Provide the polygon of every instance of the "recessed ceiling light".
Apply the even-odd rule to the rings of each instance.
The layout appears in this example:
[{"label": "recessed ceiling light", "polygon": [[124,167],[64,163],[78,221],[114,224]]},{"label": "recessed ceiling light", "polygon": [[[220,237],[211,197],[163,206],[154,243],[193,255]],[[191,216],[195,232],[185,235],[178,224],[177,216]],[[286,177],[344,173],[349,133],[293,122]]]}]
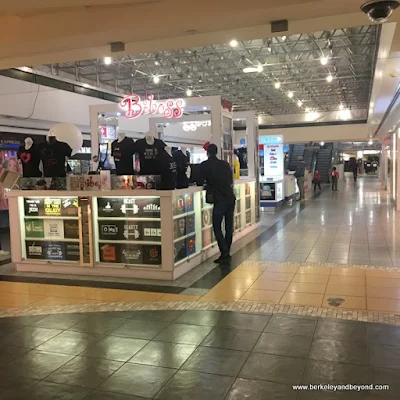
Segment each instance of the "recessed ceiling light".
[{"label": "recessed ceiling light", "polygon": [[293,98],[294,95],[293,92],[289,91],[287,94],[287,95],[289,98]]},{"label": "recessed ceiling light", "polygon": [[158,84],[160,81],[160,77],[158,76],[154,76],[153,78],[153,82],[156,84]]},{"label": "recessed ceiling light", "polygon": [[322,65],[327,65],[328,61],[328,58],[326,57],[321,57],[320,61]]},{"label": "recessed ceiling light", "polygon": [[112,58],[110,57],[104,57],[104,64],[106,65],[110,65],[112,62]]},{"label": "recessed ceiling light", "polygon": [[326,79],[328,83],[331,83],[333,80],[333,76],[330,74],[329,74]]},{"label": "recessed ceiling light", "polygon": [[186,94],[188,97],[192,96],[193,92],[191,89],[187,89]]},{"label": "recessed ceiling light", "polygon": [[275,82],[274,86],[275,86],[276,89],[280,89],[281,85],[281,83],[279,82]]},{"label": "recessed ceiling light", "polygon": [[234,39],[230,41],[229,45],[232,47],[236,47],[238,44],[237,40]]},{"label": "recessed ceiling light", "polygon": [[300,99],[297,103],[298,107],[302,107],[303,103]]}]

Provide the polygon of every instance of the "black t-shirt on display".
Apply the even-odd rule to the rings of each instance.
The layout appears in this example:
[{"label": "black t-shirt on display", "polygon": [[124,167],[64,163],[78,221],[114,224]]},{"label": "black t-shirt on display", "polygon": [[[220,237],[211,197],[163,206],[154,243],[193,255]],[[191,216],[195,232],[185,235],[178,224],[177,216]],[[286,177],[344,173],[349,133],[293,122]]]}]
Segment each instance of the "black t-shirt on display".
[{"label": "black t-shirt on display", "polygon": [[50,141],[42,144],[39,147],[40,155],[43,165],[44,177],[66,177],[66,157],[70,157],[72,152],[71,147],[67,143],[59,141],[55,139],[50,139]]},{"label": "black t-shirt on display", "polygon": [[160,190],[172,190],[176,188],[177,178],[177,172],[176,163],[172,157],[163,149],[159,153],[158,151],[157,161],[161,169],[160,178],[161,181],[160,186]]},{"label": "black t-shirt on display", "polygon": [[23,177],[27,177],[29,178],[36,177],[40,177],[43,175],[39,169],[39,165],[41,160],[39,149],[34,143],[29,149],[25,149],[25,146],[20,146],[17,153],[18,157],[21,161],[23,170]]},{"label": "black t-shirt on display", "polygon": [[188,158],[181,150],[178,150],[173,153],[173,158],[176,163],[177,173],[177,186],[175,186],[179,189],[183,188],[187,188],[189,185],[189,179],[186,174],[189,163],[189,159]]},{"label": "black t-shirt on display", "polygon": [[111,154],[115,161],[117,175],[134,175],[133,156],[135,152],[134,149],[134,142],[131,138],[125,137],[122,141],[118,142],[118,140],[113,141],[111,150]]},{"label": "black t-shirt on display", "polygon": [[139,154],[140,166],[140,175],[161,175],[161,170],[160,165],[158,161],[158,157],[160,153],[166,145],[162,140],[154,138],[154,144],[149,145],[145,139],[140,139],[135,142],[135,153]]}]

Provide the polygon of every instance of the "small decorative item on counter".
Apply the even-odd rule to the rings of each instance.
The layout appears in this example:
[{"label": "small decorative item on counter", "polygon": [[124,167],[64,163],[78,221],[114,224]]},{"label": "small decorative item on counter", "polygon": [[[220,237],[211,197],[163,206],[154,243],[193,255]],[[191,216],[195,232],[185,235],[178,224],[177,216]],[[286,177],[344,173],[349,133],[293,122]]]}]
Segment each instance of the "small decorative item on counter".
[{"label": "small decorative item on counter", "polygon": [[112,175],[111,178],[111,185],[112,189],[125,190],[132,190],[137,188],[137,179],[138,177],[134,175],[128,175],[120,176]]},{"label": "small decorative item on counter", "polygon": [[111,178],[110,171],[108,170],[104,170],[100,171],[101,186],[101,190],[111,190]]},{"label": "small decorative item on counter", "polygon": [[71,175],[67,177],[67,189],[73,191],[97,191],[101,189],[101,179],[100,175]]}]

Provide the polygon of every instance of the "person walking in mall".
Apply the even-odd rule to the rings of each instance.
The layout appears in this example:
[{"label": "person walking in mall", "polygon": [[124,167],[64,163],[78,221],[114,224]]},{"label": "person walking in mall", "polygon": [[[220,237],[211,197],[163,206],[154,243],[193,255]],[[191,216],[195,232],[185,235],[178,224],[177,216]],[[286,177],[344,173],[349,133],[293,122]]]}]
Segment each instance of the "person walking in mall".
[{"label": "person walking in mall", "polygon": [[[220,257],[213,262],[223,264],[229,264],[231,257],[230,252],[233,238],[234,220],[234,212],[236,200],[233,189],[233,173],[230,165],[226,162],[217,158],[218,149],[215,144],[209,144],[206,148],[208,159],[200,164],[200,178],[197,183],[202,184],[206,183],[206,202],[213,205],[213,213],[212,220],[214,233],[221,253]],[[225,221],[225,236],[222,230],[222,222]]]},{"label": "person walking in mall", "polygon": [[305,181],[304,174],[305,176],[306,165],[304,161],[302,156],[299,156],[297,160],[297,164],[294,176],[295,175],[300,194],[300,202],[304,202],[305,200],[304,181]]},{"label": "person walking in mall", "polygon": [[338,191],[337,187],[339,178],[339,172],[338,172],[336,167],[333,167],[331,174],[332,187],[332,191],[336,192]]},{"label": "person walking in mall", "polygon": [[354,182],[357,182],[358,172],[358,164],[355,158],[352,158],[350,164],[351,170],[353,173]]},{"label": "person walking in mall", "polygon": [[314,187],[314,192],[316,191],[317,185],[318,187],[321,192],[321,175],[319,171],[317,170],[315,170],[313,181]]}]

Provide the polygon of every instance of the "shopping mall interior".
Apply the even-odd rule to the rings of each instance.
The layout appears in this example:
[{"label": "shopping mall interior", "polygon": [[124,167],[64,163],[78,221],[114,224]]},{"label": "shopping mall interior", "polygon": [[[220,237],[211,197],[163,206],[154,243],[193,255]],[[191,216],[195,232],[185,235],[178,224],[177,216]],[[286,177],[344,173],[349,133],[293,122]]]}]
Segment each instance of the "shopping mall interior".
[{"label": "shopping mall interior", "polygon": [[[362,400],[400,398],[400,8],[398,0],[289,0],[209,1],[190,4],[181,0],[43,0],[0,3],[0,400],[145,400],[243,400]],[[221,214],[221,193],[211,182],[227,165],[232,209]],[[211,143],[217,146],[218,167],[207,177],[204,171]],[[233,228],[232,247],[227,236]]]}]

